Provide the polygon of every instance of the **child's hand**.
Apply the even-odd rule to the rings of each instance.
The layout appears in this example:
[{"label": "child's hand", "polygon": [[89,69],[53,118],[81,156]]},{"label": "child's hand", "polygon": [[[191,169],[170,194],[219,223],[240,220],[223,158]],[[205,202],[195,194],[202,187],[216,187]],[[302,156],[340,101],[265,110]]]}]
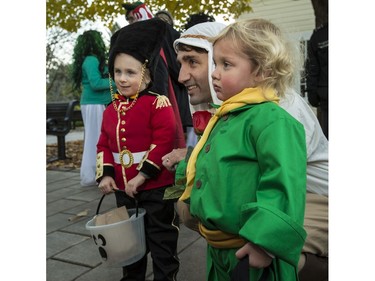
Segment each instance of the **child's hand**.
[{"label": "child's hand", "polygon": [[127,183],[125,186],[125,191],[127,195],[133,198],[138,192],[137,193],[137,188],[145,182],[146,178],[140,173],[138,173],[138,175],[129,181]]},{"label": "child's hand", "polygon": [[265,252],[262,248],[250,242],[246,244],[236,252],[236,257],[239,259],[243,258],[244,256],[249,255],[249,266],[257,268],[264,268],[270,265],[272,261],[272,257]]},{"label": "child's hand", "polygon": [[105,176],[101,181],[98,187],[101,191],[103,194],[107,194],[113,192],[113,190],[118,190],[118,188],[113,178],[109,176]]}]

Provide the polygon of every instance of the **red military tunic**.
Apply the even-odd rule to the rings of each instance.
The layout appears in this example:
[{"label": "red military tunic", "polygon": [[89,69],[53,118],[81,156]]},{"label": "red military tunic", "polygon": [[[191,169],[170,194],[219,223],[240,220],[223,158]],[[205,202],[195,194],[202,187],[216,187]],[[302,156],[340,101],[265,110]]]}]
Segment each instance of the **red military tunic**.
[{"label": "red military tunic", "polygon": [[[148,177],[144,184],[139,187],[137,191],[148,190],[173,184],[174,182],[174,174],[168,171],[162,164],[161,158],[172,150],[176,136],[176,121],[174,115],[173,109],[167,97],[146,91],[141,92],[135,101],[117,94],[115,100],[104,111],[100,137],[97,146],[97,163],[96,180],[100,181],[103,176],[111,176],[114,178],[118,188],[124,191],[125,187],[125,183],[135,177],[140,171]],[[133,157],[133,163],[130,161]]]}]

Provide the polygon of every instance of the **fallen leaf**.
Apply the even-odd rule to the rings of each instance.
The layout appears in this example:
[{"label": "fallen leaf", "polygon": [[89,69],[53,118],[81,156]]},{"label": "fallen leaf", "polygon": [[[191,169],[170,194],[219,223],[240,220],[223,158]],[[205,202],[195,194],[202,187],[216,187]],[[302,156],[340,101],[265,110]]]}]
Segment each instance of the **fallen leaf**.
[{"label": "fallen leaf", "polygon": [[73,216],[69,217],[68,221],[69,220],[70,221],[74,221],[80,218],[88,215],[88,211],[91,209],[85,209],[85,210],[80,212]]}]

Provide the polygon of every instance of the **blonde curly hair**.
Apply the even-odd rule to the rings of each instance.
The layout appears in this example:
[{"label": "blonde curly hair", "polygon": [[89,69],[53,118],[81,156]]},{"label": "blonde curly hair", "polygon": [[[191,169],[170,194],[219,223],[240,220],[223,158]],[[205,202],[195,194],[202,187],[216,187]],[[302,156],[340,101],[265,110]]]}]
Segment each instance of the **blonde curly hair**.
[{"label": "blonde curly hair", "polygon": [[279,28],[269,21],[264,19],[247,19],[240,20],[227,26],[219,35],[210,39],[213,45],[220,40],[226,39],[234,43],[235,48],[246,55],[255,66],[257,72],[263,78],[258,86],[264,88],[275,88],[279,97],[283,97],[288,88],[292,88],[298,75],[296,75],[301,68],[302,62],[300,49],[298,44],[286,38]]}]

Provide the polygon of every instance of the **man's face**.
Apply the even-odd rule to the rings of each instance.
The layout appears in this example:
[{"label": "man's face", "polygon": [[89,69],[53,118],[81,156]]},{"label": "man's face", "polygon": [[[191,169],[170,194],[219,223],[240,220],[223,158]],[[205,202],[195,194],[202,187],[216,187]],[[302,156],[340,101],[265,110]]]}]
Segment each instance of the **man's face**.
[{"label": "man's face", "polygon": [[129,24],[131,24],[137,21],[135,17],[134,16],[132,11],[130,11],[126,17],[126,21],[127,20]]},{"label": "man's face", "polygon": [[194,50],[187,51],[179,50],[177,55],[177,59],[181,66],[179,74],[178,81],[184,85],[187,89],[190,99],[190,104],[195,105],[199,105],[197,104],[212,102],[210,91],[208,76],[208,53],[199,53]]}]

